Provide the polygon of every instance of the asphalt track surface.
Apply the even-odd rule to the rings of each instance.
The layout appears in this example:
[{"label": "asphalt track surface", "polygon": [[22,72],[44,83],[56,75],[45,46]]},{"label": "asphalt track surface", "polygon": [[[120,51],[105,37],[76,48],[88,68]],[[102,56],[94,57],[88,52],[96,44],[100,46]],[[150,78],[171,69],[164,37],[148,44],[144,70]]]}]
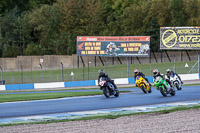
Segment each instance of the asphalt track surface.
[{"label": "asphalt track surface", "polygon": [[[152,88],[152,93],[150,94],[145,94],[138,88],[132,88],[133,92],[122,94],[118,97],[105,98],[105,97],[102,93],[102,95],[82,97],[77,97],[65,98],[46,100],[38,100],[30,101],[18,102],[14,102],[0,103],[0,118],[2,118],[28,116],[47,114],[71,112],[84,111],[102,109],[118,108],[123,107],[127,107],[138,106],[165,103],[173,102],[188,101],[200,100],[200,86],[183,86],[183,90],[179,91],[176,91],[176,95],[174,96],[170,96],[170,93],[167,97],[163,97],[159,91],[154,88]],[[75,90],[78,91],[82,91],[80,90]],[[91,91],[89,90],[84,90],[87,91]],[[126,90],[128,89],[124,89],[122,90]],[[95,90],[93,91],[97,91],[99,90]]]}]

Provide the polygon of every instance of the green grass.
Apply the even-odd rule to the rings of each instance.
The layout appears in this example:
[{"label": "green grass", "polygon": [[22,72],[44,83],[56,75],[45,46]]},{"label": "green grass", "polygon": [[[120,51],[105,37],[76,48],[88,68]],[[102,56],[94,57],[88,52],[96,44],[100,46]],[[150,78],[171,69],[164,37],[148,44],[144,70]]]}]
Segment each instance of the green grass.
[{"label": "green grass", "polygon": [[[0,95],[0,103],[5,102],[23,101],[34,100],[52,99],[67,97],[84,96],[102,95],[103,95],[103,92],[101,91],[89,91],[87,92],[65,92],[49,93],[40,93],[24,94],[8,94]],[[120,93],[129,92],[131,91],[120,91]]]},{"label": "green grass", "polygon": [[0,93],[5,93],[18,92],[39,92],[52,91],[60,91],[73,90],[96,90],[100,88],[79,88],[65,89],[60,89],[54,88],[56,89],[44,90],[39,90],[35,89],[31,90],[33,89],[29,90],[12,90],[4,91],[0,91]]},{"label": "green grass", "polygon": [[[75,90],[98,90],[100,89],[95,87],[93,88],[88,88],[84,87],[86,88],[78,88],[66,89],[68,88],[64,89],[56,89],[58,88],[47,90],[39,90],[35,89],[31,90],[33,89],[27,90],[12,90],[0,91],[0,94],[3,93],[20,92],[38,92],[53,91],[60,91]],[[126,87],[118,87],[118,89],[134,88],[138,88],[135,86],[130,86]]]},{"label": "green grass", "polygon": [[[114,119],[125,116],[139,115],[150,114],[156,115],[156,114],[160,115],[163,114],[167,114],[173,112],[186,110],[195,109],[200,109],[200,107],[198,104],[197,106],[189,107],[179,107],[166,110],[158,111],[151,112],[147,112],[133,113],[129,114],[113,115],[97,116],[92,117],[88,117],[77,119],[73,119],[67,120],[69,119],[63,120],[56,120],[41,122],[37,122],[29,123],[30,124],[43,124],[56,123],[61,122],[76,121],[86,120],[101,119]],[[27,123],[20,123],[16,124],[10,124],[0,125],[1,127],[4,126],[22,125],[27,124]]]},{"label": "green grass", "polygon": [[200,83],[197,83],[193,84],[183,84],[183,86],[199,86],[200,84]]},{"label": "green grass", "polygon": [[[151,64],[147,63],[149,64],[129,64],[129,70],[127,66],[127,64],[117,65],[97,66],[98,67],[90,66],[89,69],[89,74],[88,71],[88,67],[84,67],[84,75],[83,72],[83,68],[65,69],[64,70],[64,81],[71,81],[76,80],[74,81],[87,80],[96,80],[98,76],[98,69],[102,69],[108,73],[111,78],[127,78],[128,76],[128,69],[129,71],[129,77],[133,77],[134,74],[133,71],[136,68],[143,72],[146,76],[151,76]],[[43,73],[43,82],[62,82],[62,74],[61,69],[57,70],[44,70]],[[23,83],[40,83],[41,81],[41,71],[24,71],[23,74]],[[21,82],[21,72],[4,72],[3,75],[3,79],[5,80],[6,84],[20,84]],[[180,74],[184,74],[188,72],[196,62],[197,61],[185,61],[183,62],[177,62],[176,65],[176,72]],[[152,65],[152,69],[156,68],[162,73],[166,73],[166,69],[168,69],[168,68],[172,70],[174,69],[174,62],[166,62],[164,63],[153,63]],[[193,71],[193,73],[198,73],[198,69],[196,68],[199,66],[196,66]],[[186,62],[190,66],[186,68],[185,67]],[[72,71],[74,73],[74,77],[70,76]]]}]

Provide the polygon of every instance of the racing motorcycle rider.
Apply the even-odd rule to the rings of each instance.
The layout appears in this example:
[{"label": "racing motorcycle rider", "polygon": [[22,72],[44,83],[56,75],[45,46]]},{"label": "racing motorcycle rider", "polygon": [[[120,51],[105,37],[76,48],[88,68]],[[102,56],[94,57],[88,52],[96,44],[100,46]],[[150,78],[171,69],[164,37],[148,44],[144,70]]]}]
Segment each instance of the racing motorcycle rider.
[{"label": "racing motorcycle rider", "polygon": [[153,77],[155,82],[156,77],[160,76],[161,77],[167,81],[165,82],[169,82],[168,83],[172,89],[172,85],[169,79],[165,79],[163,74],[162,74],[157,70],[159,69],[154,69],[153,72]]},{"label": "racing motorcycle rider", "polygon": [[183,83],[180,77],[177,73],[175,73],[169,69],[165,70],[167,71],[167,76],[169,80],[171,75],[173,75],[171,76],[177,75],[177,76],[181,82],[183,85]]},{"label": "racing motorcycle rider", "polygon": [[[148,83],[150,87],[151,85],[148,80],[149,79],[145,78],[145,76],[141,71],[140,73],[138,69],[135,69],[134,72],[135,75],[134,76],[135,81],[136,81],[136,77],[138,76],[142,76]],[[138,87],[137,84],[136,86]]]},{"label": "racing motorcycle rider", "polygon": [[117,87],[115,83],[114,84],[114,80],[111,80],[110,76],[109,76],[101,69],[97,72],[99,73],[98,78],[98,85],[100,81],[101,76],[102,77],[106,77],[108,83],[109,82],[113,84],[115,89],[117,89]]}]

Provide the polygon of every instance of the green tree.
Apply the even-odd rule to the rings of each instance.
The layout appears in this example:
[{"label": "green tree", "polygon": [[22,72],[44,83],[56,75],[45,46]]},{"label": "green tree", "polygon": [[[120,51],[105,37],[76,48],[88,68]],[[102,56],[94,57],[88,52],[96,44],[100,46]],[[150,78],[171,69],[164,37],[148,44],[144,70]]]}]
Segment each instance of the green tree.
[{"label": "green tree", "polygon": [[183,1],[184,0],[171,0],[170,3],[170,7],[169,5],[170,9],[170,12],[172,17],[171,22],[171,26],[184,26],[186,23],[186,18],[187,20],[186,15],[184,10]]},{"label": "green tree", "polygon": [[134,36],[139,35],[144,35],[145,30],[144,27],[144,21],[146,14],[148,11],[146,7],[147,5],[148,7],[148,4],[144,2],[145,3],[139,4],[133,4],[129,7],[127,7],[124,11],[123,15],[120,18],[120,19],[122,22],[122,23],[121,27],[123,28],[122,31],[122,35],[136,35]]},{"label": "green tree", "polygon": [[1,42],[2,46],[1,51],[1,56],[5,57],[9,56],[10,57],[17,55],[20,55],[20,53],[17,49],[13,54],[12,51],[15,51],[11,49],[13,48],[16,48],[20,43],[20,37],[18,33],[19,33],[20,29],[20,25],[17,23],[19,18],[19,9],[18,11],[16,7],[15,9],[9,12],[6,12],[5,16],[1,18]]},{"label": "green tree", "polygon": [[171,16],[169,6],[169,0],[153,0],[152,2],[148,3],[147,7],[146,8],[150,9],[146,12],[147,14],[144,19],[143,23],[144,23],[145,30],[145,34],[151,36],[151,50],[154,52],[159,51],[160,47],[160,27],[165,26],[169,26],[171,21]]},{"label": "green tree", "polygon": [[43,4],[47,4],[51,5],[57,0],[1,0],[0,3],[0,14],[4,14],[7,10],[8,12],[10,11],[14,9],[14,8],[18,8],[18,9],[22,14],[22,12],[30,10],[34,8],[38,7]]},{"label": "green tree", "polygon": [[200,22],[200,14],[199,16],[200,9],[198,8],[200,5],[200,1],[198,0],[184,0],[184,11],[186,15],[187,18],[186,23],[185,25],[190,26],[199,26]]}]

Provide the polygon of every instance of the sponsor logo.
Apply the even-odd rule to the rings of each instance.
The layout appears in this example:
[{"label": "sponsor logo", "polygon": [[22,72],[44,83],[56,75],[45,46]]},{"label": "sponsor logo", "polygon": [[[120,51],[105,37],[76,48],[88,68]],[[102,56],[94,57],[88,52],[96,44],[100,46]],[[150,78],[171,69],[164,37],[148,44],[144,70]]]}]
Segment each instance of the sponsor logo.
[{"label": "sponsor logo", "polygon": [[162,41],[163,45],[167,47],[167,48],[171,48],[176,44],[177,40],[177,33],[176,35],[175,31],[171,30],[167,30],[163,33],[162,37]]},{"label": "sponsor logo", "polygon": [[97,38],[86,38],[86,41],[97,41]]}]

